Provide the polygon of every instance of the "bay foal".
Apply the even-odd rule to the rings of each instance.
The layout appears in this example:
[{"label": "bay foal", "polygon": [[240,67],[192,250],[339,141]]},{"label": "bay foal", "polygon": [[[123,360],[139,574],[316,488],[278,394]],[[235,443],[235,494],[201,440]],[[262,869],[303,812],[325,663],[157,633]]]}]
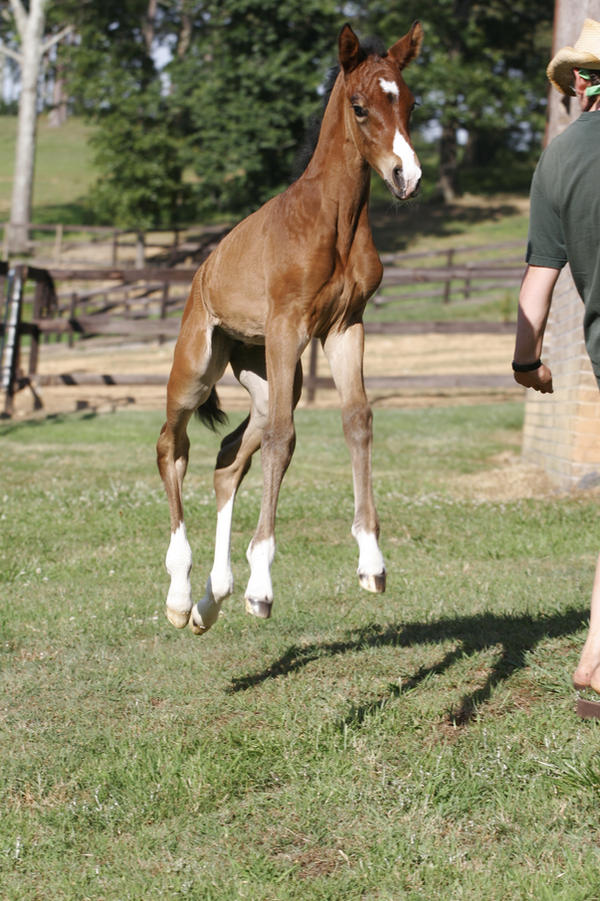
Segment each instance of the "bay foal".
[{"label": "bay foal", "polygon": [[[313,336],[321,340],[340,397],[344,432],[351,456],[355,501],[352,531],[359,548],[358,576],[361,587],[377,593],[385,590],[385,564],[378,544],[379,526],[371,485],[372,416],[363,385],[363,310],[381,280],[382,266],[374,245],[368,219],[370,166],[378,172],[394,196],[404,200],[416,192],[422,173],[409,139],[409,121],[414,99],[402,76],[403,69],[419,54],[423,30],[418,22],[384,54],[365,52],[349,24],[343,27],[338,42],[340,70],[326,107],[316,148],[302,177],[235,227],[197,271],[187,300],[168,384],[166,418],[157,445],[158,464],[170,507],[171,539],[165,562],[171,578],[166,611],[170,622],[180,629],[189,623],[194,633],[203,633],[215,623],[223,600],[234,591],[229,551],[234,497],[257,449],[261,448],[263,491],[259,522],[246,553],[251,572],[245,594],[247,612],[267,619],[274,601],[270,571],[275,549],[274,530],[278,493],[295,446],[293,414],[302,386],[301,354]],[[193,606],[190,577],[192,556],[184,522],[182,485],[188,463],[189,441],[186,428],[195,410],[211,424],[221,415],[214,386],[229,363],[250,397],[250,416],[221,443],[214,476],[217,514],[214,560],[203,597]]]}]

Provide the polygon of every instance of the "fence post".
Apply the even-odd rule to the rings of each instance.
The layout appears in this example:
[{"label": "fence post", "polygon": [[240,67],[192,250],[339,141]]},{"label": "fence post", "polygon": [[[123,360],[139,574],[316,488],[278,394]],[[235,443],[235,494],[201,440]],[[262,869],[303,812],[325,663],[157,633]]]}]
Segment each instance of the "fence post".
[{"label": "fence post", "polygon": [[[168,280],[165,280],[163,287],[159,316],[161,320],[165,320],[167,311],[170,285]],[[165,337],[162,333],[158,338],[159,345],[162,345],[165,341]]]},{"label": "fence post", "polygon": [[471,292],[471,275],[472,263],[468,262],[466,265],[469,274],[465,277],[464,288],[464,299],[469,299]]},{"label": "fence post", "polygon": [[6,282],[7,286],[4,321],[1,349],[1,373],[0,389],[4,392],[5,400],[3,416],[8,417],[12,416],[15,389],[15,385],[20,345],[20,324],[23,295],[23,273],[24,267],[19,265],[9,270]]},{"label": "fence post", "polygon": [[136,237],[136,260],[135,265],[137,269],[143,269],[145,264],[145,234],[142,232],[137,232]]},{"label": "fence post", "polygon": [[59,264],[62,250],[63,232],[63,224],[61,223],[56,226],[55,236],[54,257],[57,264]]},{"label": "fence post", "polygon": [[74,328],[72,323],[75,318],[78,296],[76,292],[72,292],[71,296],[70,309],[70,325],[68,339],[68,344],[69,348],[72,348],[74,344],[74,334],[75,336]]},{"label": "fence post", "polygon": [[[40,332],[39,327],[33,322],[30,338],[29,365],[28,372],[30,379],[37,373],[37,369],[39,356]],[[32,319],[35,320],[42,317],[42,312],[47,305],[46,300],[47,284],[37,280],[35,290],[32,314]]]},{"label": "fence post", "polygon": [[[445,283],[443,303],[450,303],[451,283],[451,275],[449,275]],[[455,251],[451,248],[447,253],[447,267],[450,271],[453,265],[454,255]]]}]

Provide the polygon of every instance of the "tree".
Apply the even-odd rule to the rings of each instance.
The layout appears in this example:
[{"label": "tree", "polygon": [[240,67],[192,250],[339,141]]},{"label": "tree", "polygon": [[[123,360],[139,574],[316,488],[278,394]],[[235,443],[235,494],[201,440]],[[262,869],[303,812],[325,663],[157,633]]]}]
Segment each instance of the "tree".
[{"label": "tree", "polygon": [[8,241],[9,249],[15,253],[27,250],[28,236],[28,224],[31,218],[35,156],[35,145],[37,113],[38,80],[42,57],[69,31],[69,27],[63,28],[59,32],[44,38],[45,14],[49,0],[30,0],[28,12],[20,0],[10,0],[10,6],[13,14],[15,30],[20,41],[20,52],[4,44],[0,44],[0,51],[19,63],[21,71],[21,85],[10,222]]},{"label": "tree", "polygon": [[303,139],[308,120],[321,109],[320,90],[329,64],[335,63],[340,22],[335,3],[310,0],[213,0],[194,7],[192,42],[183,58],[175,58],[168,69],[172,84],[170,102],[176,108],[186,140],[188,162],[198,174],[197,209],[205,214],[216,210],[244,215],[290,182],[294,160]]},{"label": "tree", "polygon": [[96,163],[102,175],[90,198],[98,215],[117,224],[141,229],[203,214],[247,212],[290,181],[294,155],[303,136],[308,118],[320,109],[319,91],[329,63],[336,60],[336,41],[340,23],[333,0],[130,0],[125,4],[114,0],[78,7],[72,0],[60,0],[62,8],[68,3],[80,40],[70,51],[69,92],[83,112],[96,124]]},{"label": "tree", "polygon": [[547,91],[545,69],[549,58],[552,38],[553,5],[545,0],[489,0],[482,2],[467,0],[406,0],[398,11],[381,0],[362,5],[361,19],[365,27],[374,27],[391,34],[405,30],[413,18],[422,20],[426,37],[421,56],[411,74],[411,86],[421,101],[414,120],[422,125],[437,124],[440,154],[439,188],[447,202],[458,194],[459,160],[459,134],[467,133],[470,158],[490,167],[497,152],[539,144],[543,132]]},{"label": "tree", "polygon": [[173,34],[177,32],[183,0],[176,3],[157,0],[106,0],[101,4],[87,4],[79,9],[69,0],[80,41],[69,50],[68,92],[75,98],[76,108],[97,126],[92,142],[96,152],[95,162],[100,174],[91,196],[92,207],[99,219],[140,232],[154,226],[174,224],[179,217],[184,194],[183,175],[182,135],[157,58],[157,46],[168,47]]}]

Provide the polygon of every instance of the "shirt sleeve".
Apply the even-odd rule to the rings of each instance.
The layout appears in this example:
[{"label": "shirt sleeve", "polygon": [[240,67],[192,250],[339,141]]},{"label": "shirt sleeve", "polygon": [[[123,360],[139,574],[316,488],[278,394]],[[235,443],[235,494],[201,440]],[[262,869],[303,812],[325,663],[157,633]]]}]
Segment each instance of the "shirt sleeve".
[{"label": "shirt sleeve", "polygon": [[561,269],[568,262],[559,205],[556,198],[557,192],[556,179],[551,177],[552,169],[548,156],[543,154],[533,176],[530,195],[530,212],[529,231],[526,260],[530,265]]}]

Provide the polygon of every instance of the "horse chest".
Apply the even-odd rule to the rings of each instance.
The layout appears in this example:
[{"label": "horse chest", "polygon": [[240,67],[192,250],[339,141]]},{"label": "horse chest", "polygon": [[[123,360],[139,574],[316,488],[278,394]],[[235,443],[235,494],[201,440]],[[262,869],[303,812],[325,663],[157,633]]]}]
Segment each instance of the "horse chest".
[{"label": "horse chest", "polygon": [[377,287],[382,277],[382,267],[378,256],[375,252],[373,255],[363,256],[359,261],[351,256],[345,263],[339,259],[334,272],[314,297],[312,315],[313,333],[319,335],[327,332],[334,326],[342,326],[361,317],[368,299]]}]

